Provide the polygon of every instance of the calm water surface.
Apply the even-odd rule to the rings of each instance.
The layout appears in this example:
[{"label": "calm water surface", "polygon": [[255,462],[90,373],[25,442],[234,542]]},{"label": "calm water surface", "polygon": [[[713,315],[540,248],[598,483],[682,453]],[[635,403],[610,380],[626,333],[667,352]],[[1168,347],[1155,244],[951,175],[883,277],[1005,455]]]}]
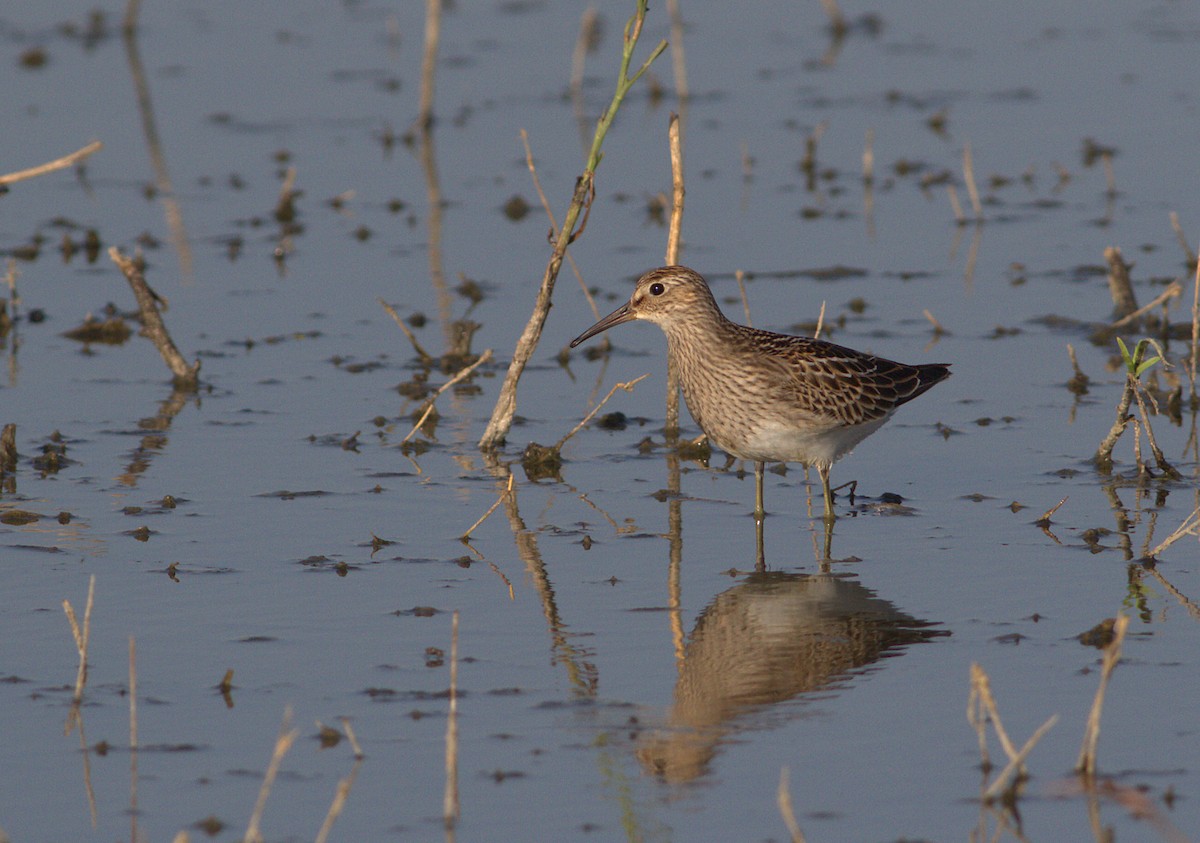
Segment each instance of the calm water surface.
[{"label": "calm water surface", "polygon": [[[560,3],[451,3],[444,12],[431,143],[405,142],[419,104],[423,3],[143,3],[136,40],[121,38],[119,9],[59,1],[0,13],[0,80],[8,100],[2,172],[32,166],[101,139],[87,166],[13,184],[0,201],[0,250],[14,257],[20,320],[0,341],[0,424],[15,424],[19,464],[0,486],[0,699],[7,724],[0,756],[0,827],[12,841],[242,839],[286,710],[300,737],[283,760],[261,822],[266,841],[315,839],[341,779],[354,778],[330,840],[787,840],[775,793],[786,766],[794,811],[810,840],[991,839],[1002,814],[980,805],[979,747],[965,713],[973,662],[988,671],[1006,729],[1020,745],[1052,714],[1060,718],[1027,759],[1031,776],[1000,840],[1195,840],[1200,833],[1196,538],[1165,549],[1153,573],[1135,563],[1197,507],[1195,423],[1183,366],[1152,375],[1162,398],[1182,384],[1182,414],[1153,418],[1159,443],[1183,479],[1137,479],[1129,434],[1117,445],[1115,474],[1099,475],[1088,461],[1111,424],[1122,384],[1115,344],[1088,339],[1112,314],[1102,250],[1122,248],[1143,305],[1181,276],[1169,319],[1187,322],[1191,276],[1168,215],[1175,210],[1194,250],[1200,218],[1195,189],[1197,9],[1181,3],[887,4],[834,41],[818,5],[681,3],[689,99],[681,106],[668,52],[627,100],[607,141],[588,229],[571,250],[604,313],[628,295],[635,275],[662,262],[666,233],[654,206],[670,189],[667,114],[683,113],[687,184],[683,260],[707,275],[730,316],[743,318],[734,272],[742,269],[755,326],[809,331],[823,303],[834,340],[908,362],[953,362],[955,377],[910,406],[834,470],[835,481],[858,480],[858,500],[842,499],[827,565],[801,467],[767,475],[766,570],[754,574],[753,473],[676,458],[663,448],[664,340],[650,325],[618,328],[608,357],[557,353],[594,319],[566,266],[541,346],[523,380],[509,447],[490,465],[476,447],[546,263],[546,228],[518,135],[526,129],[550,204],[561,219],[595,118],[610,99],[628,3],[604,3],[578,97],[570,96],[571,59],[584,7]],[[140,246],[179,348],[203,362],[201,392],[176,397],[149,341],[85,345],[62,336],[92,314],[135,309],[128,287],[104,250]],[[1133,621],[1105,703],[1099,759],[1103,793],[1090,803],[1072,775],[1101,657],[1074,637],[1122,611]],[[625,418],[570,439],[559,476],[530,479],[518,459],[528,441],[557,442],[612,385],[652,374],[604,408]],[[442,829],[453,612],[459,612],[457,830]],[[423,381],[435,387],[487,347],[499,358],[439,400],[437,425],[403,450]],[[70,717],[77,658],[62,600],[82,615],[90,576],[96,577],[88,680],[77,722]],[[972,215],[961,168],[969,144],[982,197],[982,224],[956,226],[947,183]],[[318,727],[346,718],[366,755],[357,766],[347,740],[323,746]],[[418,342],[446,365],[424,366],[378,299],[412,322]],[[138,752],[130,752],[129,638],[136,640]],[[512,473],[513,491],[465,547],[457,538],[496,501]],[[1068,391],[1070,342],[1092,384],[1084,396]],[[647,22],[641,54],[670,30],[657,4]],[[294,167],[294,220],[276,214],[287,168]],[[861,174],[869,135],[874,164],[869,198]],[[1047,531],[1032,523],[1066,496]],[[66,446],[56,472],[35,459]],[[515,220],[503,210],[517,196],[531,209]],[[800,167],[815,136],[815,166]]]}]

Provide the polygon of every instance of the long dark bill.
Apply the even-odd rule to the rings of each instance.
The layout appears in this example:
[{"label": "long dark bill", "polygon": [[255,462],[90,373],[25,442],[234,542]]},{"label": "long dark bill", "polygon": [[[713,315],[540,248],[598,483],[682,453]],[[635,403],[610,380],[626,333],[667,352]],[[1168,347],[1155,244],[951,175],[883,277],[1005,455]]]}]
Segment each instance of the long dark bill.
[{"label": "long dark bill", "polygon": [[632,312],[628,303],[626,303],[587,329],[570,343],[570,347],[574,348],[588,339],[612,327],[632,320],[636,318]]}]

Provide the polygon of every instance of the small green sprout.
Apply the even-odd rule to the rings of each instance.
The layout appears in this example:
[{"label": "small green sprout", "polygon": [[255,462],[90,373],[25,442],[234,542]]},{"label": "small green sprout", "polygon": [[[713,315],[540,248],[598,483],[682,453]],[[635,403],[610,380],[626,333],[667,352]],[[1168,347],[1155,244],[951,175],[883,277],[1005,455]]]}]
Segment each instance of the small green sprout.
[{"label": "small green sprout", "polygon": [[1151,340],[1145,338],[1138,341],[1131,356],[1125,342],[1118,336],[1117,341],[1123,361],[1130,376],[1137,380],[1143,374],[1161,360],[1161,356],[1157,356],[1147,359],[1143,359],[1147,347],[1151,344]]}]

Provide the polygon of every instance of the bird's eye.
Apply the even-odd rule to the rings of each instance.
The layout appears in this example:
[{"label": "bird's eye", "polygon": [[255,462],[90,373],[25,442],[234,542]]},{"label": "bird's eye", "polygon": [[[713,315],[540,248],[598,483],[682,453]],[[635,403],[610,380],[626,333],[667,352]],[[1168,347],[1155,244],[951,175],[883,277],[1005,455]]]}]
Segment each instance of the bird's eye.
[{"label": "bird's eye", "polygon": [[656,282],[651,285],[649,289],[651,294],[655,296],[661,296],[665,291],[665,287],[662,283]]}]

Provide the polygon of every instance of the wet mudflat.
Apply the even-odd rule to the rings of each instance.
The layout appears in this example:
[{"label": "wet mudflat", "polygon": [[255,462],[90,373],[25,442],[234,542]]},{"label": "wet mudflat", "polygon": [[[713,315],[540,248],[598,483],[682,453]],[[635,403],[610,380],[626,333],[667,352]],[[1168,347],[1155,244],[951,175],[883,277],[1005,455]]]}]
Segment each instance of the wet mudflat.
[{"label": "wet mudflat", "polygon": [[[582,10],[548,3],[448,4],[442,16],[431,129],[419,129],[425,9],[412,5],[289,3],[285,9],[186,2],[142,5],[132,37],[115,10],[70,3],[35,5],[0,16],[0,76],[9,101],[3,174],[103,142],[76,166],[11,183],[0,201],[0,246],[13,287],[0,287],[0,426],[11,425],[12,449],[0,448],[0,695],[7,725],[0,754],[0,828],[11,840],[243,839],[281,732],[298,734],[279,762],[259,823],[263,840],[317,839],[343,786],[328,839],[791,839],[777,796],[784,767],[791,810],[808,840],[1180,840],[1200,837],[1196,536],[1161,546],[1197,508],[1196,404],[1190,370],[1194,266],[1171,225],[1196,249],[1194,60],[1200,17],[1182,4],[1116,3],[1082,19],[1073,4],[1043,4],[1027,15],[983,2],[847,12],[847,33],[836,38],[819,6],[681,4],[682,39],[657,5],[646,20],[638,61],[663,37],[683,45],[687,98],[669,49],[629,93],[607,138],[587,226],[570,251],[603,314],[628,297],[635,276],[663,261],[671,203],[668,114],[680,113],[687,189],[680,260],[706,275],[728,316],[779,332],[812,333],[824,302],[822,337],[907,363],[952,362],[954,377],[908,407],[833,469],[834,484],[857,480],[854,500],[841,493],[827,555],[818,480],[796,465],[768,473],[761,570],[756,571],[753,468],[670,448],[664,431],[665,343],[654,326],[631,324],[606,334],[612,345],[560,353],[595,317],[565,264],[542,341],[524,374],[507,446],[489,455],[477,448],[551,250],[519,133],[526,129],[542,187],[560,221],[616,75],[627,4],[602,7],[572,87]],[[200,361],[199,389],[180,391],[138,322],[136,300],[108,249],[140,255],[182,358]],[[992,723],[985,724],[990,770],[968,717],[981,666],[1015,750],[1058,714],[1025,760],[1029,779],[981,799],[1009,761]],[[1130,621],[1107,687],[1092,786],[1074,774],[1109,637],[1077,637],[1122,614]],[[1128,384],[1117,336],[1147,361],[1107,471],[1094,464]],[[650,374],[563,444],[559,466],[521,462],[527,443],[558,443],[613,386]],[[81,630],[92,576],[86,683],[73,706],[79,658],[62,602],[69,600]],[[443,392],[415,435],[430,396],[491,348],[493,356]]]}]

